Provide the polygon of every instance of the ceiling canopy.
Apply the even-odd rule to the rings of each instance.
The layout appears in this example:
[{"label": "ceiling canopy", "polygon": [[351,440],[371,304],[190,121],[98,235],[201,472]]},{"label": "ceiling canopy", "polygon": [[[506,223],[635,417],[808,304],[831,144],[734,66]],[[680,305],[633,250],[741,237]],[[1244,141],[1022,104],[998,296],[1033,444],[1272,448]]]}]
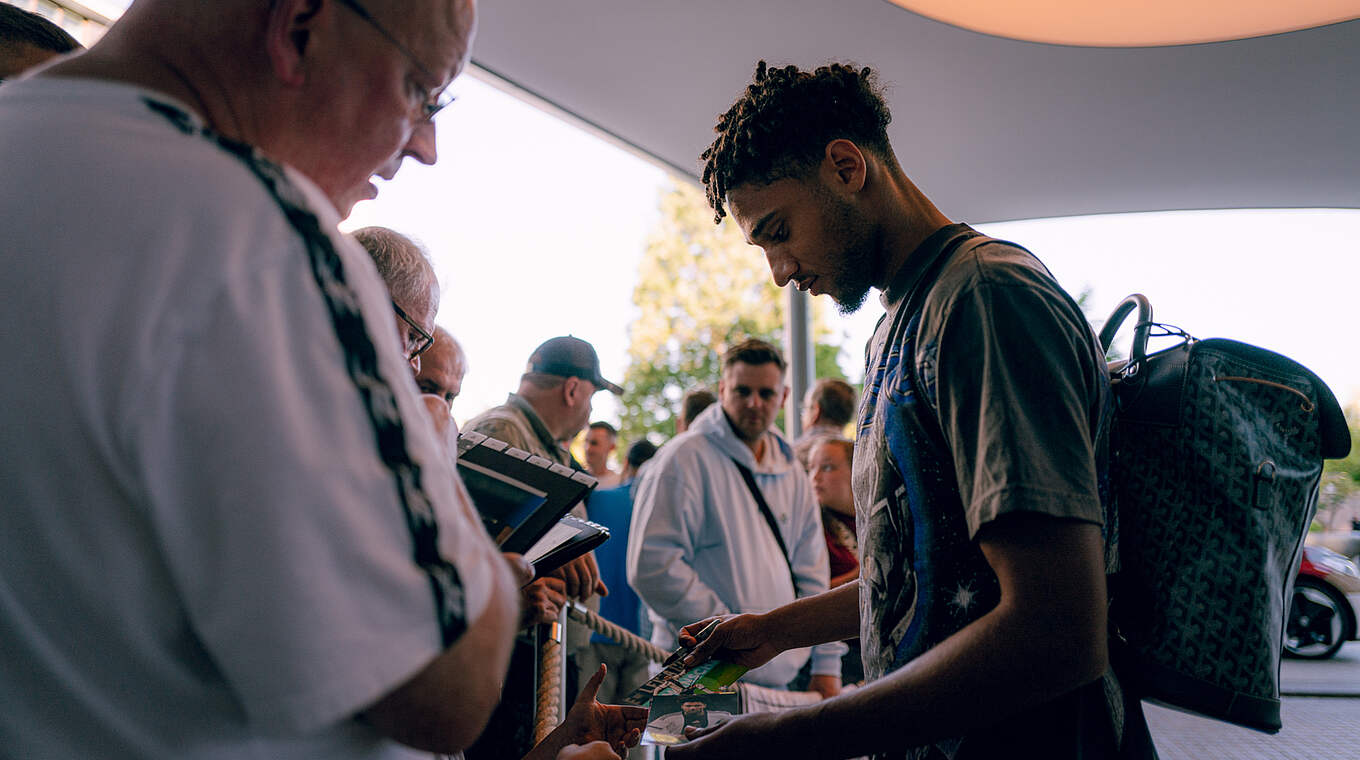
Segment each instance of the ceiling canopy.
[{"label": "ceiling canopy", "polygon": [[1089,46],[1152,46],[1223,41],[1299,30],[1359,18],[1360,3],[1355,0],[1175,0],[989,0],[889,0],[899,6],[937,20],[979,32],[1034,42]]},{"label": "ceiling canopy", "polygon": [[[1360,157],[1354,127],[1360,120],[1360,20],[1238,41],[1166,47],[1097,48],[1041,44],[992,36],[940,23],[882,0],[580,0],[570,3],[499,0],[483,3],[473,59],[480,68],[686,176],[696,177],[699,154],[712,138],[712,125],[749,81],[757,60],[808,67],[843,59],[879,69],[894,116],[889,135],[904,169],[949,217],[972,222],[1080,214],[1196,208],[1360,207]],[[1266,3],[1238,3],[1241,12]]]}]

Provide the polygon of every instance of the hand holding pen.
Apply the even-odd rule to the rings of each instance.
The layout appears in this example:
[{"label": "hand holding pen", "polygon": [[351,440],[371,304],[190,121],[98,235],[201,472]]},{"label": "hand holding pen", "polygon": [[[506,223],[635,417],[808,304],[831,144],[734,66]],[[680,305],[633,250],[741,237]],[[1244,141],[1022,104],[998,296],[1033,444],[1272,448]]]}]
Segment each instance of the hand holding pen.
[{"label": "hand holding pen", "polygon": [[741,614],[709,618],[687,625],[679,631],[679,643],[683,649],[671,657],[683,657],[685,668],[692,667],[720,654],[722,660],[752,669],[764,664],[787,648],[779,643],[778,636],[766,614]]}]

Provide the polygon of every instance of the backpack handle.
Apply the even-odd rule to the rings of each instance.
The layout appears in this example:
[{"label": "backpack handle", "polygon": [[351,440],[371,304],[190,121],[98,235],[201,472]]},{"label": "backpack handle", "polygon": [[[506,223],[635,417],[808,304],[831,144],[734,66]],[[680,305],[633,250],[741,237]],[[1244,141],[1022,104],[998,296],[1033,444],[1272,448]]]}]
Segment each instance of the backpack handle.
[{"label": "backpack handle", "polygon": [[1140,293],[1135,293],[1128,296],[1121,301],[1104,324],[1099,334],[1102,351],[1108,352],[1115,336],[1125,319],[1135,308],[1138,312],[1138,319],[1135,326],[1128,364],[1133,365],[1145,358],[1153,317],[1152,308],[1148,299]]}]

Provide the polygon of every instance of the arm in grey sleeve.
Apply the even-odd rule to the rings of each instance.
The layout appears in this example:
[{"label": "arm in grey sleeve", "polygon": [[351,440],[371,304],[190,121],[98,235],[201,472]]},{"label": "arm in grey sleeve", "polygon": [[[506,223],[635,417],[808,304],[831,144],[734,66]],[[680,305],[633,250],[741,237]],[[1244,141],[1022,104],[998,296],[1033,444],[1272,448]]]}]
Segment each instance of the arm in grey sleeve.
[{"label": "arm in grey sleeve", "polygon": [[677,627],[714,615],[731,612],[714,591],[700,580],[693,567],[695,539],[702,521],[703,510],[702,499],[686,479],[666,469],[656,468],[644,475],[638,486],[627,554],[627,580],[646,605]]}]

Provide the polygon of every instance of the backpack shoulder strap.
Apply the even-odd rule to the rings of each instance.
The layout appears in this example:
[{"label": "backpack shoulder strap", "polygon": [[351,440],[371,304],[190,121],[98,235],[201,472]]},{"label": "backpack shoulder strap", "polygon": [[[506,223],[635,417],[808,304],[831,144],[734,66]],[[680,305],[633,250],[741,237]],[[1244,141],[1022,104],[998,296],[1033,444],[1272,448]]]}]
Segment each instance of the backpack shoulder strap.
[{"label": "backpack shoulder strap", "polygon": [[735,459],[731,458],[756,502],[760,512],[771,531],[778,545],[785,560],[796,597],[798,588],[788,549],[780,531],[774,516],[758,485],[755,481],[753,472],[747,467]]},{"label": "backpack shoulder strap", "polygon": [[[922,273],[907,298],[904,307],[907,322],[923,312],[925,302],[936,283],[943,269],[966,244],[971,249],[989,242],[994,242],[992,238],[971,230],[958,235],[948,243]],[[904,364],[915,382],[916,376],[916,369],[914,357],[903,357]],[[926,402],[934,415],[938,414],[936,399],[927,397]],[[920,324],[918,320],[916,330],[919,335]]]}]

